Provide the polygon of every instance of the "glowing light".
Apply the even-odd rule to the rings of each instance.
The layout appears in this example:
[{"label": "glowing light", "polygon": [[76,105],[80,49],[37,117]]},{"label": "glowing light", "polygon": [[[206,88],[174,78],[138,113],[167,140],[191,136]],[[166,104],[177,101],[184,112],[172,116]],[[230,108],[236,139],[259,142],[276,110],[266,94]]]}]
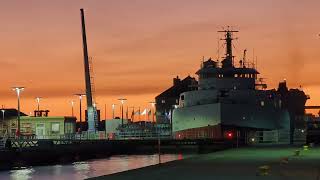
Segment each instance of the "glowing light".
[{"label": "glowing light", "polygon": [[227,135],[228,138],[232,138],[233,137],[233,133],[232,132],[228,132]]}]

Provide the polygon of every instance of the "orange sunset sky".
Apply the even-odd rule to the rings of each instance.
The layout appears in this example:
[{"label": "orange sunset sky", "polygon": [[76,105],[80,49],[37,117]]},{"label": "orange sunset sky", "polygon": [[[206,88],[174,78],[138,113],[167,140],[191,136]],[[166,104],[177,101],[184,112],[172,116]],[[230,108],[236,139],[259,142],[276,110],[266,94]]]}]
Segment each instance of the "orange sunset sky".
[{"label": "orange sunset sky", "polygon": [[78,114],[78,99],[72,95],[84,91],[84,76],[80,16],[80,7],[85,9],[89,55],[93,59],[97,106],[102,109],[102,118],[104,118],[104,105],[107,104],[107,117],[111,117],[111,103],[119,104],[117,98],[124,97],[128,99],[126,105],[144,108],[151,106],[147,103],[153,101],[155,96],[172,85],[172,78],[178,75],[183,78],[188,75],[194,76],[199,67],[203,56],[217,58],[217,40],[222,36],[216,32],[223,26],[229,25],[240,31],[237,35],[234,52],[237,60],[242,57],[242,50],[248,48],[248,57],[251,61],[254,48],[254,53],[258,58],[258,70],[265,79],[270,88],[275,88],[278,82],[286,78],[290,88],[296,88],[301,85],[306,93],[310,95],[309,105],[320,105],[320,82],[318,70],[320,66],[320,10],[320,1],[316,0],[303,1],[299,0],[245,0],[225,1],[203,0],[45,0],[1,0],[0,13],[0,83],[0,104],[7,108],[16,107],[16,95],[10,88],[17,85],[26,87],[21,98],[21,111],[28,113],[36,108],[35,96],[42,96],[41,108],[50,110],[52,115],[71,115],[71,99],[77,100],[75,106],[75,113]]}]

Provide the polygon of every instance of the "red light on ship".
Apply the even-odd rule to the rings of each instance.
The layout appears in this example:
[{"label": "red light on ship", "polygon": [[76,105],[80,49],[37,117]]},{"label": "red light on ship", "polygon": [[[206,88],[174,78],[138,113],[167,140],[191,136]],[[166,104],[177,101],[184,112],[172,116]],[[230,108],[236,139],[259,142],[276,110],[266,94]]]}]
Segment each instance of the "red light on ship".
[{"label": "red light on ship", "polygon": [[232,139],[233,137],[233,133],[232,132],[228,132],[227,131],[226,136],[228,139]]}]

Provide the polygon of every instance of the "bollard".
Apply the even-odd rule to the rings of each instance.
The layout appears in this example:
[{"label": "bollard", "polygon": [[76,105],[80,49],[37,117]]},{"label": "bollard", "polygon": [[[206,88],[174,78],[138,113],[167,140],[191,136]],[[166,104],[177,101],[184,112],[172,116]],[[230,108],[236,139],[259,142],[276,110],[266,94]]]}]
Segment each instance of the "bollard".
[{"label": "bollard", "polygon": [[294,156],[299,156],[300,154],[300,150],[296,150],[294,154]]},{"label": "bollard", "polygon": [[310,147],[313,148],[314,147],[314,143],[310,143]]},{"label": "bollard", "polygon": [[281,164],[288,164],[289,162],[289,158],[287,157],[283,157],[285,158],[281,158],[280,161]]},{"label": "bollard", "polygon": [[263,165],[265,166],[260,166],[259,169],[259,176],[267,176],[269,173],[270,167],[267,165]]}]

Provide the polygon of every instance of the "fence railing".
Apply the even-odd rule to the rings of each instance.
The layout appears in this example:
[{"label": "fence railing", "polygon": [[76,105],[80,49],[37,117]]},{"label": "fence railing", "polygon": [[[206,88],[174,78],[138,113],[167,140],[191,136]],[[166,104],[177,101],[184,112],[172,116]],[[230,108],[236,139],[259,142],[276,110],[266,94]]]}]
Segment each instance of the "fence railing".
[{"label": "fence railing", "polygon": [[4,149],[6,144],[7,138],[3,137],[4,138],[0,138],[0,149]]}]

